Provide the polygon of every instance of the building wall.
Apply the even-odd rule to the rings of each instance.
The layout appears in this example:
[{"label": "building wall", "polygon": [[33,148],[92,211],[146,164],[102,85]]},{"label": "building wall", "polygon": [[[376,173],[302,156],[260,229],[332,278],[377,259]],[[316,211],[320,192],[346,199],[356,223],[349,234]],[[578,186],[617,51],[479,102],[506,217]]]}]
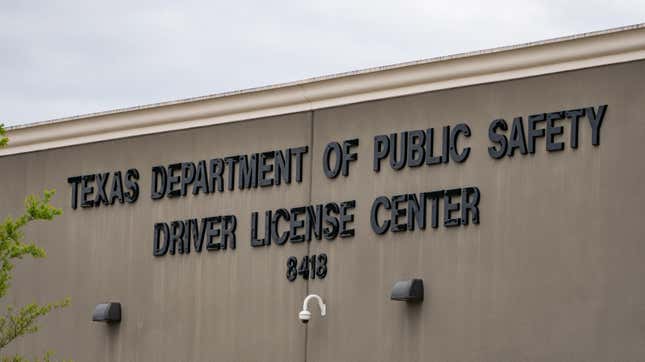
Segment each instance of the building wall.
[{"label": "building wall", "polygon": [[[394,361],[642,360],[644,356],[645,287],[642,282],[644,246],[639,224],[645,193],[640,190],[645,174],[640,148],[645,132],[645,60],[541,76],[446,90],[273,117],[1,157],[2,181],[0,208],[4,213],[19,213],[25,195],[50,187],[59,190],[53,202],[65,212],[53,222],[29,226],[27,236],[47,249],[48,259],[21,261],[15,271],[14,286],[8,299],[13,303],[44,302],[71,296],[72,306],[44,317],[40,333],[17,340],[12,349],[30,354],[48,347],[60,356],[80,361]],[[151,166],[304,146],[310,147],[304,161],[303,183],[170,199],[150,200]],[[376,235],[370,227],[370,208],[375,197],[465,187],[476,186],[481,192],[479,224]],[[493,159],[487,154],[489,122],[501,117],[510,123],[514,117],[592,106],[607,105],[599,146],[592,146],[588,119],[581,118],[579,148],[570,149],[570,122],[563,120],[565,150],[547,153],[544,138],[538,140],[535,154]],[[256,248],[250,247],[250,212],[356,199],[354,237]],[[381,172],[372,171],[373,136],[434,127],[437,138],[443,126],[467,122],[473,134],[461,141],[472,149],[466,162],[393,170],[384,162]],[[226,214],[238,216],[237,249],[154,257],[152,251],[153,223]],[[142,193],[135,204],[71,210],[68,176],[138,168]],[[359,138],[358,160],[351,164],[348,177],[327,178],[320,167],[323,151],[328,142]],[[329,271],[324,279],[287,281],[285,273],[287,257],[327,253]],[[418,306],[389,300],[389,291],[395,281],[412,277],[423,278],[426,290],[425,301]],[[91,322],[93,306],[109,300],[120,301],[124,309],[120,326]],[[296,318],[306,293],[319,293],[326,301],[329,314],[323,319],[316,312],[306,327]]]}]

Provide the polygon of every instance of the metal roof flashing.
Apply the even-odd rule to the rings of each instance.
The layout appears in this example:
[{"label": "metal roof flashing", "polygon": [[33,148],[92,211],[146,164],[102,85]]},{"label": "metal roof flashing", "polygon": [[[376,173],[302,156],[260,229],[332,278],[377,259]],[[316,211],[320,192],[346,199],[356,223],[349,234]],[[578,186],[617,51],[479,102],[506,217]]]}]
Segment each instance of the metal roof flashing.
[{"label": "metal roof flashing", "polygon": [[7,127],[11,143],[0,151],[0,156],[148,134],[191,128],[329,107],[451,88],[527,77],[636,60],[645,59],[645,23],[634,25],[528,43],[402,63],[312,78],[280,84],[95,113]]}]

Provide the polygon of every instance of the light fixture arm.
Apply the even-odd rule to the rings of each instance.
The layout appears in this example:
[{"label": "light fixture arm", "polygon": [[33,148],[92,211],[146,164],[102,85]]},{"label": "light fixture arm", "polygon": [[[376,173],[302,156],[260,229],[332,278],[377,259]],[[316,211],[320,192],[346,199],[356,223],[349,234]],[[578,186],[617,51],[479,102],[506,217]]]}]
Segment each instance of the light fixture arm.
[{"label": "light fixture arm", "polygon": [[321,316],[325,316],[326,314],[326,306],[323,302],[322,298],[319,296],[315,294],[310,294],[304,299],[303,304],[303,311],[308,311],[308,302],[312,299],[317,299],[319,306]]}]

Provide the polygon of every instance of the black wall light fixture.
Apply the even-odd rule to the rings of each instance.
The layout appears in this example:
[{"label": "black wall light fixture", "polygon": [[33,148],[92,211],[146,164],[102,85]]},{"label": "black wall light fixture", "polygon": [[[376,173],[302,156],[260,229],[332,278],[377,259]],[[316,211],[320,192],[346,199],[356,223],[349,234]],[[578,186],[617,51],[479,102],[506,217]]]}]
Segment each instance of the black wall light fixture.
[{"label": "black wall light fixture", "polygon": [[117,323],[121,321],[121,304],[118,302],[108,302],[110,303],[99,304],[95,307],[92,318],[93,321],[102,322],[113,323]]},{"label": "black wall light fixture", "polygon": [[422,279],[412,279],[408,280],[397,281],[392,288],[390,296],[391,300],[411,302],[422,302],[424,298],[424,288]]}]

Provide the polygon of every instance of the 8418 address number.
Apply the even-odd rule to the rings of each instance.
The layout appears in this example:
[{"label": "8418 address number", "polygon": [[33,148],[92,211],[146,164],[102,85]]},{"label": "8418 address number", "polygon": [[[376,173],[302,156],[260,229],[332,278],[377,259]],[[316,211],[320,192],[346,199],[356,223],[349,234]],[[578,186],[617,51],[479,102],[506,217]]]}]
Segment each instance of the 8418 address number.
[{"label": "8418 address number", "polygon": [[323,253],[318,255],[314,254],[310,256],[306,254],[298,265],[298,259],[294,256],[289,257],[286,264],[287,266],[286,277],[291,282],[295,281],[300,274],[304,280],[320,278],[321,279],[325,278],[327,271],[327,255]]}]

